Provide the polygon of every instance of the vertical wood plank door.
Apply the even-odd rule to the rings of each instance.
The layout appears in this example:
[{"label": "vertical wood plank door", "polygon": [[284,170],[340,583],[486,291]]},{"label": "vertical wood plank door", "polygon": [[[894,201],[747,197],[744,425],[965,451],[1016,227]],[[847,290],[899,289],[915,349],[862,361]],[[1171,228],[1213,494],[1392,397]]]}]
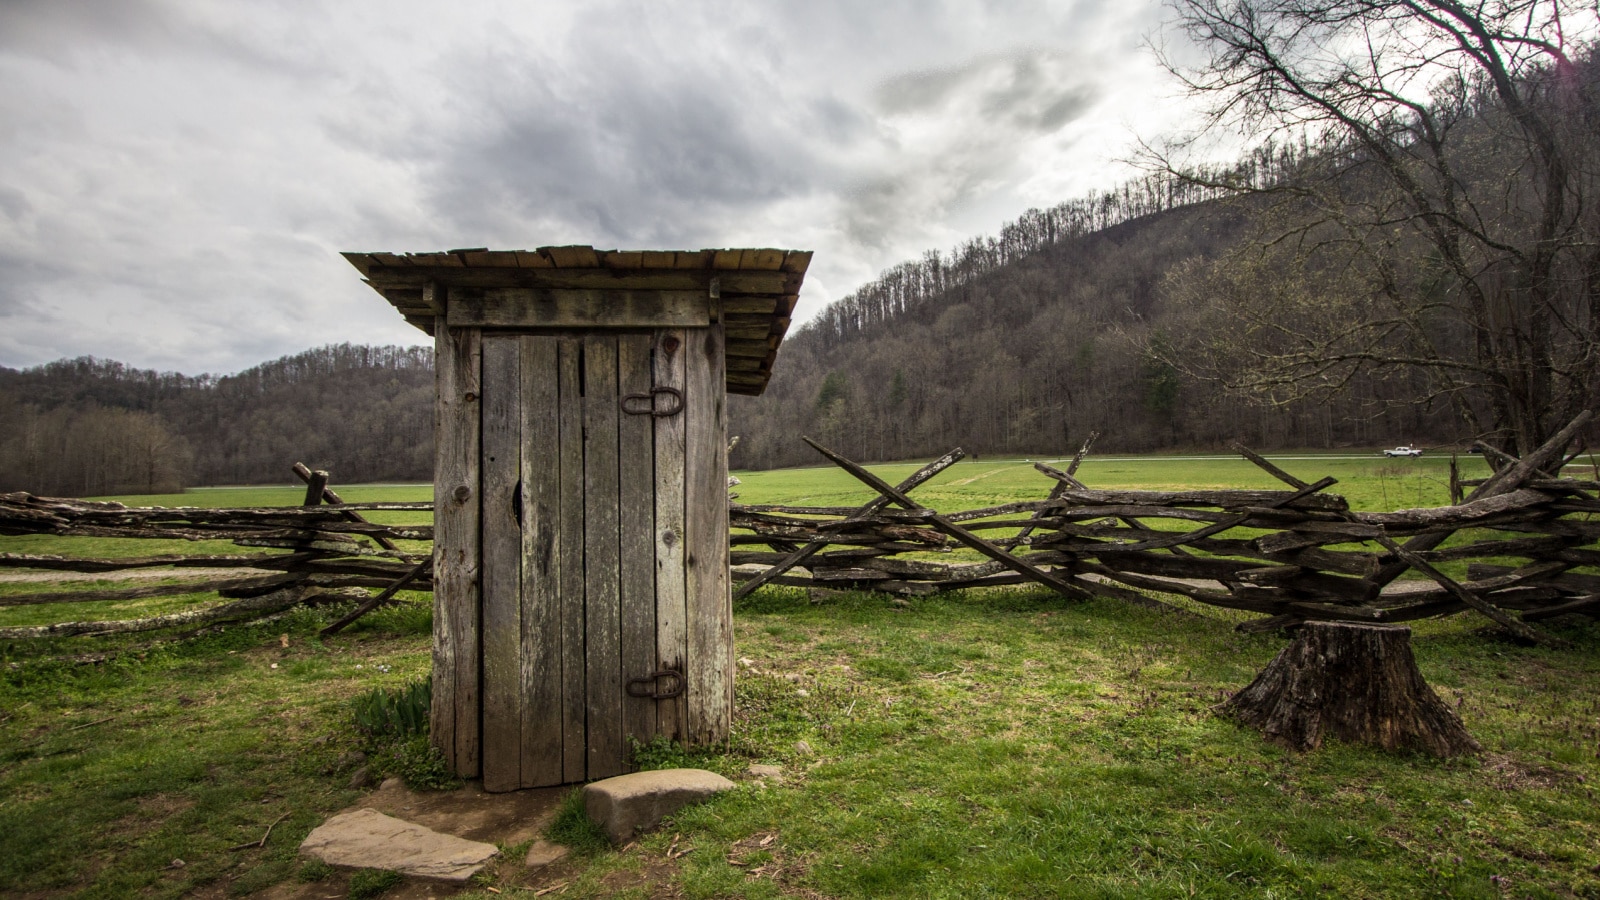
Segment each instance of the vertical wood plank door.
[{"label": "vertical wood plank door", "polygon": [[[724,740],[731,720],[731,618],[727,574],[726,453],[721,334],[712,328],[574,333],[561,336],[484,332],[472,355],[481,383],[480,439],[456,441],[473,459],[448,473],[457,480],[475,474],[479,487],[475,505],[476,548],[480,564],[474,601],[481,604],[474,628],[454,614],[446,643],[459,653],[465,632],[482,653],[475,672],[455,659],[457,709],[464,680],[482,678],[471,701],[479,715],[454,714],[454,746],[475,743],[477,752],[457,753],[480,767],[486,791],[503,791],[597,779],[627,772],[630,739],[645,743],[658,736],[693,744]],[[463,729],[481,736],[477,742],[463,740]]]}]

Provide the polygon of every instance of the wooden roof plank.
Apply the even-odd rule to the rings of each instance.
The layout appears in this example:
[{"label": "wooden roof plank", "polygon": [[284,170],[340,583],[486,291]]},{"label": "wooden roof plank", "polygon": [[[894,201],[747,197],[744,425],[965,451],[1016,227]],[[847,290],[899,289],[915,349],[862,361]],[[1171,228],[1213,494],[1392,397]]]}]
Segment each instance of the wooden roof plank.
[{"label": "wooden roof plank", "polygon": [[767,249],[747,250],[743,251],[742,258],[742,268],[749,269],[776,271],[780,269],[785,259],[785,251],[778,249]]},{"label": "wooden roof plank", "polygon": [[736,270],[740,268],[744,251],[736,249],[720,249],[713,251],[712,267],[718,270]]},{"label": "wooden roof plank", "polygon": [[457,268],[464,267],[464,263],[456,254],[449,252],[434,252],[432,253],[424,253],[408,254],[407,259],[410,264],[416,266],[429,266],[451,268]]},{"label": "wooden roof plank", "polygon": [[729,358],[740,357],[763,359],[773,352],[764,340],[744,340],[731,338],[727,341],[725,352]]},{"label": "wooden roof plank", "polygon": [[722,299],[722,309],[725,314],[756,314],[771,316],[778,307],[779,299],[769,295],[753,295],[731,296],[724,292]]},{"label": "wooden roof plank", "polygon": [[782,271],[800,274],[805,274],[813,255],[813,251],[807,251],[791,250],[786,253],[781,269]]},{"label": "wooden roof plank", "polygon": [[514,267],[518,265],[516,251],[497,251],[475,250],[463,252],[466,265],[470,267]]},{"label": "wooden roof plank", "polygon": [[557,268],[599,268],[599,256],[593,247],[588,245],[570,245],[564,246],[541,247],[540,252],[548,256]]},{"label": "wooden roof plank", "polygon": [[553,264],[549,258],[537,251],[518,250],[514,252],[516,264],[519,268],[541,269],[552,268]]},{"label": "wooden roof plank", "polygon": [[368,271],[374,264],[369,254],[358,252],[342,252],[341,255],[357,269],[364,278],[368,275]]},{"label": "wooden roof plank", "polygon": [[602,255],[602,264],[608,268],[622,270],[638,269],[642,267],[644,253],[637,251],[610,251]]}]

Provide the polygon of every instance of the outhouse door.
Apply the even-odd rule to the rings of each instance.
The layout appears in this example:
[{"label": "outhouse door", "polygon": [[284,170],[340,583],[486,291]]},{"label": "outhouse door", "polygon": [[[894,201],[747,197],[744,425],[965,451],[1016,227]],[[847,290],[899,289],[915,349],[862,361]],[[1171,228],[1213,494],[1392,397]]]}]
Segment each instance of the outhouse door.
[{"label": "outhouse door", "polygon": [[[470,710],[456,709],[456,771],[471,774],[473,731],[481,739],[481,771],[486,790],[501,791],[590,780],[627,772],[630,738],[645,743],[658,736],[693,744],[700,734],[726,734],[732,705],[732,642],[727,573],[726,451],[721,328],[712,327],[541,333],[481,332],[481,437],[478,480],[481,716],[475,724]],[[457,665],[457,679],[474,677]]]}]

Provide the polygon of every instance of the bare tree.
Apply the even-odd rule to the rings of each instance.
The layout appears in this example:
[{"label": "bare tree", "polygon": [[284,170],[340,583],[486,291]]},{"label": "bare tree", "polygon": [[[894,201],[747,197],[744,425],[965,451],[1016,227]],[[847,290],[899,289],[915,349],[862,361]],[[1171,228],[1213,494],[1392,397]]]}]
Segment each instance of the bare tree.
[{"label": "bare tree", "polygon": [[[1208,106],[1207,134],[1240,134],[1259,142],[1250,166],[1210,169],[1183,166],[1180,151],[1158,154],[1158,165],[1207,188],[1283,200],[1261,218],[1274,227],[1262,236],[1254,258],[1238,254],[1212,267],[1192,267],[1173,276],[1174,294],[1216,308],[1227,288],[1244,295],[1208,352],[1230,354],[1233,387],[1293,397],[1348,385],[1356,371],[1419,372],[1429,395],[1450,401],[1473,429],[1526,453],[1593,400],[1600,383],[1600,142],[1594,38],[1600,15],[1594,4],[1557,0],[1168,0],[1179,28],[1208,55],[1199,67],[1169,65]],[[1207,368],[1171,353],[1199,375]]]}]

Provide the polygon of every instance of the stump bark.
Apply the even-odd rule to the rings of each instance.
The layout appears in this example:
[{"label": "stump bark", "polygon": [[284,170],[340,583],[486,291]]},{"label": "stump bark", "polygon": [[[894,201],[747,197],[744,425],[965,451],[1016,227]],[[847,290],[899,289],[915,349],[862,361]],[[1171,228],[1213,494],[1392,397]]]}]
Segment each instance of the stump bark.
[{"label": "stump bark", "polygon": [[1293,641],[1249,685],[1220,706],[1220,712],[1261,731],[1269,739],[1299,751],[1315,749],[1329,736],[1348,742],[1374,745],[1389,750],[1412,750],[1443,758],[1481,751],[1456,714],[1426,684],[1416,666],[1409,642],[1410,628],[1338,622],[1308,622]]}]

